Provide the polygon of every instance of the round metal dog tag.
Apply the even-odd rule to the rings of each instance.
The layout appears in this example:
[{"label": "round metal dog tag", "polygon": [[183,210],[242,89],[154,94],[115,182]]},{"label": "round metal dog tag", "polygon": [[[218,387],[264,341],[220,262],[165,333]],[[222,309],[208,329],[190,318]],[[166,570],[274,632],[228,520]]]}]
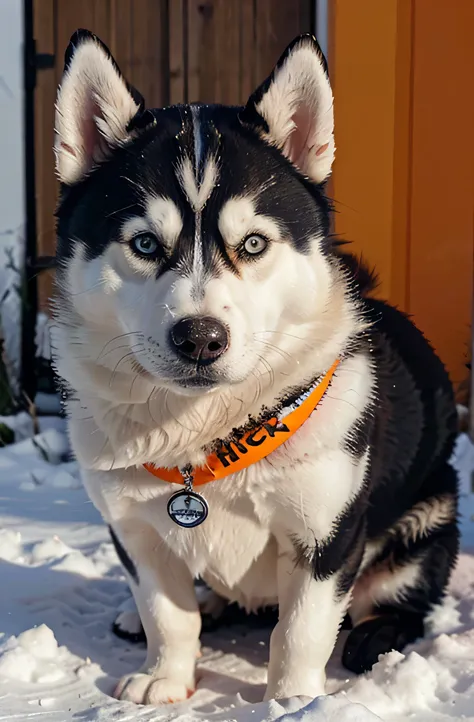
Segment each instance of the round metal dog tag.
[{"label": "round metal dog tag", "polygon": [[205,499],[200,495],[191,491],[179,491],[170,498],[167,507],[168,513],[172,520],[181,527],[188,528],[196,527],[205,521],[208,514],[208,505]]}]

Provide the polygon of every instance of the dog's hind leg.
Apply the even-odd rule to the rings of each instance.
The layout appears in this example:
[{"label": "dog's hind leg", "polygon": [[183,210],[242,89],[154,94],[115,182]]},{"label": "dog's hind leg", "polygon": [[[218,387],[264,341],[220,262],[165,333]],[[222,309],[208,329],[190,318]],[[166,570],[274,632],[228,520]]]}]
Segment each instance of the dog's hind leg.
[{"label": "dog's hind leg", "polygon": [[[417,504],[401,518],[381,543],[378,554],[357,580],[354,590],[350,612],[354,628],[349,635],[344,648],[342,660],[345,667],[356,673],[362,673],[371,669],[381,655],[394,649],[400,651],[407,645],[424,635],[426,618],[436,604],[442,601],[457,554],[459,545],[459,535],[456,520],[455,480],[453,485],[447,484],[445,493],[427,498]],[[437,472],[444,474],[447,480],[455,474],[454,470],[446,464]]]},{"label": "dog's hind leg", "polygon": [[195,688],[195,664],[198,651],[201,621],[192,576],[183,560],[177,558],[171,549],[165,545],[153,528],[144,523],[133,520],[114,524],[113,538],[121,560],[125,568],[147,639],[147,657],[141,672],[123,677],[119,682],[115,692],[117,698],[141,704],[154,704],[183,701]]}]

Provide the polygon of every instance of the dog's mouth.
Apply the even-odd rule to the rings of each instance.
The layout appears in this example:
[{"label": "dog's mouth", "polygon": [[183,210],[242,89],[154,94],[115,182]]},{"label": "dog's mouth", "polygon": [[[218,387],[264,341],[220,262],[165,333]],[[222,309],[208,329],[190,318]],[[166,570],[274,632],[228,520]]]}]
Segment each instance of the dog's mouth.
[{"label": "dog's mouth", "polygon": [[219,377],[212,375],[203,375],[196,373],[197,374],[180,377],[176,377],[167,380],[166,385],[172,388],[177,393],[185,395],[193,396],[211,393],[226,384],[225,380]]},{"label": "dog's mouth", "polygon": [[138,370],[138,366],[145,376],[156,385],[165,387],[171,390],[195,391],[195,393],[200,391],[205,392],[229,384],[229,380],[224,372],[209,367],[198,364],[192,366],[183,364],[178,360],[170,360],[166,363],[160,363],[156,358],[152,357],[146,359],[146,365],[144,369],[143,364],[143,358],[141,363],[134,361],[134,370]]},{"label": "dog's mouth", "polygon": [[178,379],[173,382],[181,388],[186,389],[201,389],[206,390],[214,388],[220,383],[217,379],[199,376],[194,376],[188,378]]},{"label": "dog's mouth", "polygon": [[164,378],[166,385],[172,387],[177,390],[196,392],[202,391],[206,392],[217,388],[228,383],[225,377],[221,374],[211,371],[205,367],[198,366],[193,369],[179,370],[175,368],[175,373]]}]

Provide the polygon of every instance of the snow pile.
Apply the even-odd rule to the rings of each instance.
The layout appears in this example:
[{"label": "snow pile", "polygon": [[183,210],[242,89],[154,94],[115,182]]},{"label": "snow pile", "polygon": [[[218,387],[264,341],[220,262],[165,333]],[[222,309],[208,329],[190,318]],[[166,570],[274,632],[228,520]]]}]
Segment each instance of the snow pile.
[{"label": "snow pile", "polygon": [[189,701],[157,709],[121,703],[109,697],[119,677],[139,668],[145,656],[144,646],[121,641],[110,630],[119,608],[127,619],[133,615],[129,591],[105,527],[81,487],[77,464],[70,460],[63,420],[50,419],[42,422],[41,434],[33,438],[25,438],[0,452],[0,719],[21,721],[39,716],[45,722],[119,722],[133,719],[152,722],[298,722],[406,722],[441,722],[474,720],[474,556],[468,553],[472,539],[474,549],[474,497],[470,488],[474,459],[474,447],[465,436],[460,439],[455,459],[462,472],[462,505],[466,511],[462,525],[465,543],[446,603],[432,615],[429,636],[403,653],[392,652],[381,659],[370,674],[356,679],[340,666],[341,639],[328,668],[328,697],[314,700],[303,698],[263,702],[269,641],[268,629],[229,628],[204,636],[197,691]]},{"label": "snow pile", "polygon": [[320,722],[375,722],[381,719],[361,705],[349,703],[340,697],[332,696],[333,697],[319,698],[312,701],[296,713],[291,714],[286,714],[278,718],[278,722],[295,722],[300,720],[306,722],[311,722],[311,720],[320,720]]},{"label": "snow pile", "polygon": [[23,411],[13,416],[6,416],[0,415],[0,423],[4,424],[13,431],[15,442],[32,436],[34,428],[33,419],[26,411]]},{"label": "snow pile", "polygon": [[21,533],[10,529],[0,529],[0,559],[19,563],[23,562],[22,552]]},{"label": "snow pile", "polygon": [[0,648],[0,678],[5,678],[17,682],[44,683],[56,682],[64,677],[64,673],[61,662],[64,655],[64,650],[59,650],[57,642],[52,631],[45,625],[22,632],[17,638],[13,636]]}]

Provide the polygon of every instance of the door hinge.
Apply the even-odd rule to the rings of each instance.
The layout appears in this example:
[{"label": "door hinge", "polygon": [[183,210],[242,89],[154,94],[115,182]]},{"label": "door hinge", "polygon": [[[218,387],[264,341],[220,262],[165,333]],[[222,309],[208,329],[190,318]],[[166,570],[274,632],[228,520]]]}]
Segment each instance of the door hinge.
[{"label": "door hinge", "polygon": [[54,68],[55,62],[55,55],[50,53],[36,53],[36,40],[32,37],[27,43],[25,50],[25,63],[24,70],[25,86],[27,90],[34,90],[36,83],[36,78],[38,70],[41,70]]},{"label": "door hinge", "polygon": [[26,266],[29,273],[37,274],[47,270],[51,270],[57,267],[56,256],[39,256],[33,261],[29,258],[26,259]]},{"label": "door hinge", "polygon": [[35,65],[38,70],[54,68],[55,64],[55,55],[50,53],[36,53],[35,58]]}]

